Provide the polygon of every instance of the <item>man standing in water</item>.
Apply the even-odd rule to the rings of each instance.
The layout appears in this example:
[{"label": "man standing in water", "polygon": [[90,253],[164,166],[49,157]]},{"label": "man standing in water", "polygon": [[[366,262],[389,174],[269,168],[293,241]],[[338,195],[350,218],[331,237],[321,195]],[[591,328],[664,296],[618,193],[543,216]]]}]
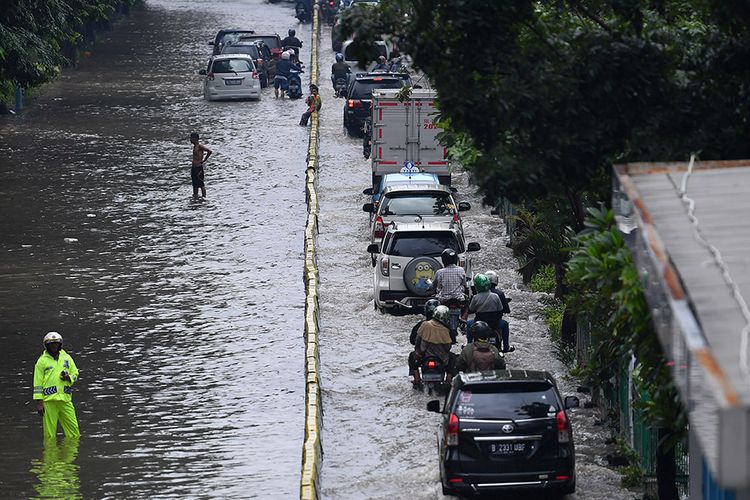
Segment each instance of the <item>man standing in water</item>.
[{"label": "man standing in water", "polygon": [[191,175],[193,190],[193,196],[197,198],[199,187],[201,190],[202,198],[206,198],[206,192],[204,180],[204,163],[212,155],[212,150],[199,143],[199,133],[191,133],[190,140],[193,145]]},{"label": "man standing in water", "polygon": [[63,338],[58,332],[50,332],[42,339],[45,350],[37,361],[34,369],[33,392],[33,398],[36,402],[37,411],[43,418],[44,439],[56,437],[58,420],[61,424],[66,437],[80,437],[80,432],[72,400],[72,386],[78,379],[79,372],[71,356],[62,349]]}]

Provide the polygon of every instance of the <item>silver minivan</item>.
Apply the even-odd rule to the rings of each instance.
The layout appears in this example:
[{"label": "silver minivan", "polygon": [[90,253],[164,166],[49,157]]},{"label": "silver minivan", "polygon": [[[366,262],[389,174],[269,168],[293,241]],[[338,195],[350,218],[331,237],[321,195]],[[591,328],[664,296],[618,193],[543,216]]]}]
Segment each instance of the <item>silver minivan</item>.
[{"label": "silver minivan", "polygon": [[209,60],[207,69],[198,71],[200,75],[204,75],[204,98],[210,101],[228,99],[250,99],[259,100],[261,96],[261,86],[259,76],[253,58],[243,54],[213,55]]}]

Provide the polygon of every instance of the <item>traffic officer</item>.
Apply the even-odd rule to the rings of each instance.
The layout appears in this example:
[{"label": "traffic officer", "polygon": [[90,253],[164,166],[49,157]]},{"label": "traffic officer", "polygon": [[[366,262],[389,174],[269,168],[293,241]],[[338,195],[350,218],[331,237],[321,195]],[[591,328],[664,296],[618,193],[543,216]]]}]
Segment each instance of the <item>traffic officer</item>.
[{"label": "traffic officer", "polygon": [[36,402],[37,411],[43,418],[44,438],[55,438],[59,421],[66,437],[80,437],[80,432],[72,400],[72,386],[78,379],[79,372],[71,356],[62,349],[63,339],[58,332],[50,332],[45,335],[43,342],[45,350],[37,360],[34,371],[33,398]]}]

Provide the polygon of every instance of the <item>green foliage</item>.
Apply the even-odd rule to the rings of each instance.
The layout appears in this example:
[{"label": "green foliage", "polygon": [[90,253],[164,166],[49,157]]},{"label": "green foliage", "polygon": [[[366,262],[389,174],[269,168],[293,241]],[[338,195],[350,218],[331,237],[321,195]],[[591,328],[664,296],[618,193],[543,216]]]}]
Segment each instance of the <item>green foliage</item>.
[{"label": "green foliage", "polygon": [[120,4],[133,4],[137,0],[18,0],[11,2],[5,2],[0,10],[0,81],[3,87],[10,85],[19,85],[25,88],[36,86],[54,79],[59,73],[60,67],[68,62],[62,52],[63,47],[76,46],[83,41],[83,32],[87,25],[108,19]]},{"label": "green foliage", "polygon": [[555,288],[555,269],[550,265],[546,265],[540,267],[536,273],[532,277],[529,283],[530,289],[535,292],[540,292],[553,293]]},{"label": "green foliage", "polygon": [[644,476],[643,471],[639,464],[640,462],[640,456],[634,449],[629,446],[627,442],[622,439],[617,439],[616,443],[618,451],[621,454],[627,459],[630,464],[618,470],[622,474],[621,483],[622,486],[628,488],[636,488],[643,485]]}]

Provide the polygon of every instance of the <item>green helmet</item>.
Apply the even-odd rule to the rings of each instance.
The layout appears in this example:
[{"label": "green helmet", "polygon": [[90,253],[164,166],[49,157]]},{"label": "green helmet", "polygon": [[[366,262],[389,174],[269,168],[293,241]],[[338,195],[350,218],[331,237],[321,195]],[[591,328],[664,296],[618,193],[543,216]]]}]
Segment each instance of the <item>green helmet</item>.
[{"label": "green helmet", "polygon": [[474,283],[476,290],[478,293],[487,291],[491,289],[491,282],[490,278],[483,274],[478,274],[474,276]]},{"label": "green helmet", "polygon": [[433,314],[433,319],[445,325],[449,324],[449,310],[447,306],[443,305],[439,305],[435,310]]},{"label": "green helmet", "polygon": [[439,301],[436,299],[429,299],[424,306],[424,314],[427,320],[433,319],[432,318],[436,308],[440,305]]}]

